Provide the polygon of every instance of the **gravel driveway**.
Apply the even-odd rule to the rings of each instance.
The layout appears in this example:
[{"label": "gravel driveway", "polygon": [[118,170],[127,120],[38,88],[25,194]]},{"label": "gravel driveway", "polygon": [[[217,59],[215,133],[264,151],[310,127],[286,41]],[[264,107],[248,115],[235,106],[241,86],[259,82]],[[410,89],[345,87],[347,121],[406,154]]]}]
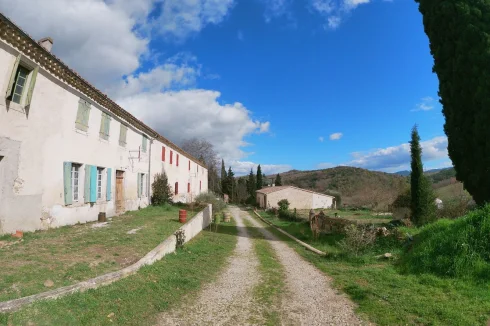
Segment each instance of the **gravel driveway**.
[{"label": "gravel driveway", "polygon": [[254,253],[252,242],[243,223],[244,218],[254,225],[265,237],[275,251],[280,263],[284,266],[286,278],[284,280],[286,291],[281,299],[280,313],[282,325],[360,325],[364,324],[353,312],[354,305],[344,295],[338,294],[331,286],[331,281],[328,277],[298,255],[295,251],[264,228],[262,224],[245,212],[235,207],[230,208],[239,228],[239,237],[236,249],[229,262],[227,267],[215,283],[207,284],[197,299],[191,301],[190,305],[160,315],[158,325],[250,325],[250,316],[261,309],[255,305],[252,294],[254,287],[259,283],[258,260]]}]

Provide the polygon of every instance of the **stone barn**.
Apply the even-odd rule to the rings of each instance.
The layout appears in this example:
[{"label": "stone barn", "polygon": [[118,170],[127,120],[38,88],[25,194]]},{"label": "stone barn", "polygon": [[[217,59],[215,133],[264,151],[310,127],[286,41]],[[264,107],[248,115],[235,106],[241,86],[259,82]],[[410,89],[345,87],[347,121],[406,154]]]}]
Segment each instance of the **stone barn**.
[{"label": "stone barn", "polygon": [[262,208],[269,208],[278,207],[278,202],[283,199],[287,199],[290,204],[290,209],[313,209],[322,208],[326,209],[331,208],[335,208],[335,197],[291,186],[278,186],[274,187],[267,187],[256,191],[256,196],[257,204]]}]

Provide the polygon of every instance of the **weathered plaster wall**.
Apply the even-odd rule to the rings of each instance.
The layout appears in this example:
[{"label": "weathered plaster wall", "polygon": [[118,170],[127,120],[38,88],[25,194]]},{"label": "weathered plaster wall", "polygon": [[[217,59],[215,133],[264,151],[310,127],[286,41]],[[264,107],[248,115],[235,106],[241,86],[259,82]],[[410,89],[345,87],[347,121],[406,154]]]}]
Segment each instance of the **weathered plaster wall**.
[{"label": "weathered plaster wall", "polygon": [[278,207],[278,202],[283,199],[287,199],[290,204],[290,209],[295,209],[328,208],[332,207],[333,197],[321,195],[295,188],[287,188],[267,194],[257,193],[257,202],[261,208]]},{"label": "weathered plaster wall", "polygon": [[320,208],[331,208],[333,203],[334,198],[333,197],[317,194],[312,194],[312,207],[313,209]]},{"label": "weathered plaster wall", "polygon": [[[189,159],[179,152],[179,167],[176,166],[176,154],[174,149],[173,165],[169,164],[170,148],[167,148],[166,162],[161,162],[161,147],[166,146],[157,141],[148,140],[148,149],[146,153],[139,152],[142,141],[143,133],[117,117],[76,90],[57,79],[40,67],[29,109],[18,104],[7,101],[5,96],[15,59],[20,52],[0,40],[0,141],[0,156],[4,156],[0,166],[2,171],[0,175],[0,233],[8,233],[19,229],[28,231],[97,220],[99,212],[106,212],[107,216],[115,216],[116,182],[116,170],[124,171],[124,188],[125,210],[133,210],[149,205],[148,191],[155,173],[165,169],[172,187],[177,180],[179,184],[179,194],[175,197],[174,201],[187,201],[199,193],[207,191],[207,170],[193,162],[189,172],[188,167]],[[102,184],[102,199],[92,204],[84,203],[84,168],[86,164],[104,168]],[[64,201],[63,162],[69,162],[82,164],[80,171],[79,201],[67,206]],[[87,132],[79,131],[75,127],[79,98],[91,102],[91,107]],[[109,140],[100,139],[100,128],[102,111],[111,115]],[[138,198],[138,173],[145,173],[147,177],[147,185],[144,195]],[[126,146],[119,146],[119,135],[121,122],[128,126]],[[111,201],[106,201],[107,175],[107,168],[111,168]],[[34,67],[35,63],[23,56],[22,63]],[[187,182],[191,182],[191,193],[187,194]],[[148,171],[151,158],[151,173]]]}]

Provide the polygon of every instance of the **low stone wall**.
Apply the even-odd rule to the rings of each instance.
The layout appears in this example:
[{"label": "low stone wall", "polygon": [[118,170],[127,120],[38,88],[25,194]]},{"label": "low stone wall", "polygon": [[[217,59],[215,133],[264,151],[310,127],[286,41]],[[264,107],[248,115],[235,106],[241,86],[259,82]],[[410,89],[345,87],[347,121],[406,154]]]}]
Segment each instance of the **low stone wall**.
[{"label": "low stone wall", "polygon": [[321,229],[322,232],[327,234],[338,233],[343,233],[346,226],[353,224],[355,225],[359,224],[355,221],[341,218],[324,217],[324,223]]},{"label": "low stone wall", "polygon": [[[150,265],[161,259],[166,255],[175,251],[177,242],[175,235],[171,235],[137,262],[134,264],[115,272],[110,273],[85,281],[72,285],[56,289],[42,293],[0,303],[0,313],[15,311],[26,305],[33,303],[40,300],[53,299],[59,298],[77,292],[82,292],[89,289],[93,289],[110,284],[116,281],[136,273],[139,269],[145,265]],[[188,242],[198,234],[211,223],[212,211],[212,206],[210,203],[206,208],[193,217],[190,221],[183,225],[179,230],[184,230],[185,234],[185,242]]]}]

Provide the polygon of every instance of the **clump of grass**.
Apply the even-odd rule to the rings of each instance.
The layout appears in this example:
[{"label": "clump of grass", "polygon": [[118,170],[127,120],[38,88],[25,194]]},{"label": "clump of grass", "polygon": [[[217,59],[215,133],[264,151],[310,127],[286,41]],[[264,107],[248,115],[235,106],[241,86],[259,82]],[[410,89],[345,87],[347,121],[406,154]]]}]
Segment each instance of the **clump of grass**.
[{"label": "clump of grass", "polygon": [[418,274],[425,273],[431,273],[441,276],[490,280],[490,204],[482,208],[474,211],[457,220],[451,220],[443,219],[424,227],[416,237],[412,248],[403,255],[400,263],[400,267],[402,271]]}]

